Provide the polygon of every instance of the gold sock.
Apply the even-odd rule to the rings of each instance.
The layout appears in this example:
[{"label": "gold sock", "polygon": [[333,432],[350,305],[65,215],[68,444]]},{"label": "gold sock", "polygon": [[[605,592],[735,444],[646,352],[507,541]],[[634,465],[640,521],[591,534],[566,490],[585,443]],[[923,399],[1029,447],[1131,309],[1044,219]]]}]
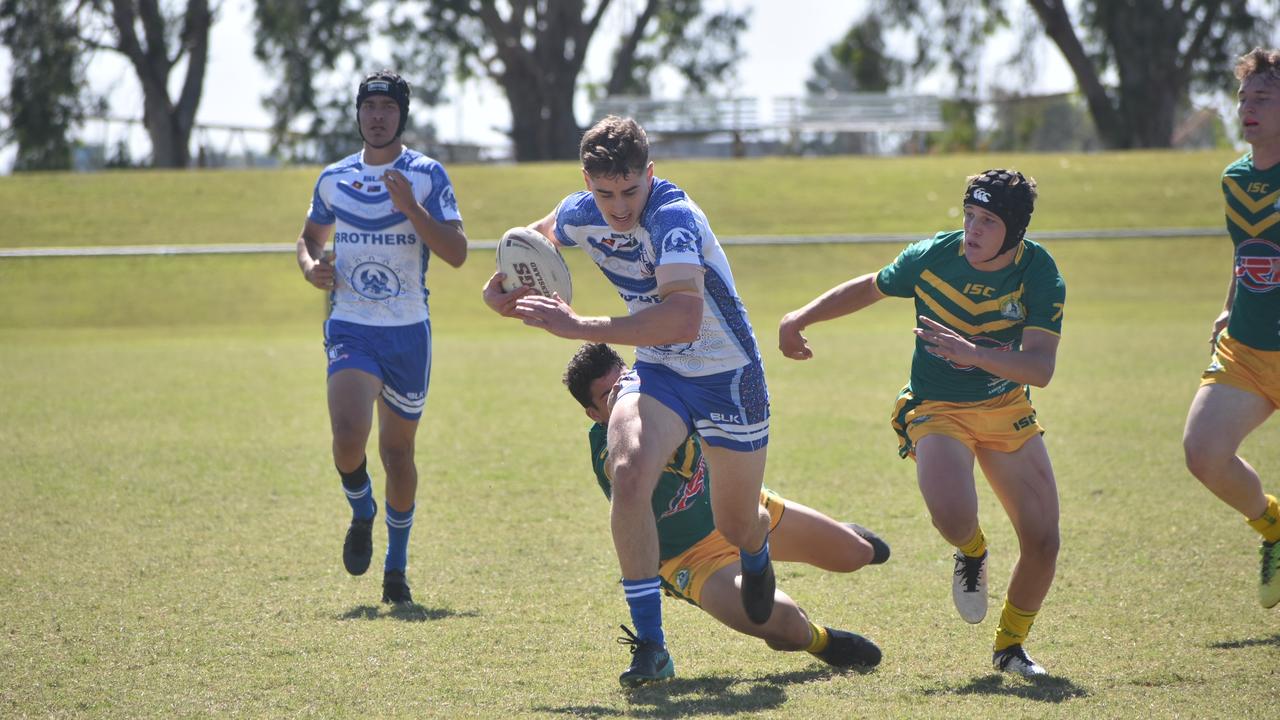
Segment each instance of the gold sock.
[{"label": "gold sock", "polygon": [[1006,598],[995,637],[994,650],[998,652],[1014,645],[1022,644],[1025,640],[1038,612],[1027,612],[1016,607]]},{"label": "gold sock", "polygon": [[986,551],[985,537],[980,527],[978,527],[973,536],[969,541],[961,545],[957,546],[961,553],[969,557],[976,558],[981,557]]},{"label": "gold sock", "polygon": [[1268,504],[1262,515],[1255,519],[1248,520],[1247,524],[1260,534],[1267,543],[1274,543],[1280,540],[1280,504],[1275,496],[1268,494],[1266,497]]},{"label": "gold sock", "polygon": [[829,635],[826,628],[814,624],[810,621],[809,625],[811,633],[811,641],[806,649],[807,652],[815,654],[822,652],[827,648],[829,641]]}]

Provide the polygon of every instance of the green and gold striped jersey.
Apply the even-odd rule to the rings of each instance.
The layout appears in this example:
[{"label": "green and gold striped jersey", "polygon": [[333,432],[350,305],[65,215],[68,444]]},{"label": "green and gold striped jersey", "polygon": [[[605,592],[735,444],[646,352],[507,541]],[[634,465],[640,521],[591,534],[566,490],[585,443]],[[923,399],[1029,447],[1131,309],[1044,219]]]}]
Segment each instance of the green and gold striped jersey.
[{"label": "green and gold striped jersey", "polygon": [[1269,351],[1280,350],[1280,164],[1261,171],[1254,167],[1252,153],[1248,153],[1227,167],[1222,177],[1227,229],[1235,249],[1234,268],[1234,298],[1228,329],[1230,336],[1252,348]]},{"label": "green and gold striped jersey", "polygon": [[[715,530],[710,498],[707,467],[697,435],[690,435],[673,456],[664,469],[652,497],[652,506],[657,525],[660,547],[660,559],[665,561],[682,553]],[[589,434],[593,468],[598,482],[606,497],[611,497],[611,480],[606,473],[607,447],[607,427],[597,423],[591,427]]]},{"label": "green and gold striped jersey", "polygon": [[[948,326],[977,345],[1009,351],[1020,349],[1024,330],[1027,326],[1060,335],[1065,301],[1065,284],[1050,254],[1037,243],[1025,239],[1009,266],[992,272],[975,270],[965,259],[962,230],[939,233],[933,238],[912,244],[876,275],[877,288],[885,295],[914,298],[916,313]],[[912,364],[909,387],[916,398],[950,402],[968,402],[984,400],[1013,390],[1018,384],[973,366],[959,365],[931,353],[928,344],[917,338]]]}]

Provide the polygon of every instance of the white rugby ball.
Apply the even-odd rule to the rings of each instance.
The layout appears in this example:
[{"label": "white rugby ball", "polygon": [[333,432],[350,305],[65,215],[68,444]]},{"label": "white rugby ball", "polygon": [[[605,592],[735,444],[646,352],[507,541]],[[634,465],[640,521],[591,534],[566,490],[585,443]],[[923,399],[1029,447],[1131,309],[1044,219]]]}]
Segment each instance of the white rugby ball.
[{"label": "white rugby ball", "polygon": [[567,303],[572,303],[572,282],[567,265],[556,246],[539,232],[529,227],[515,227],[506,232],[498,244],[496,257],[497,269],[507,276],[502,285],[504,292],[510,292],[522,285],[533,287],[535,294],[551,297],[554,291]]}]

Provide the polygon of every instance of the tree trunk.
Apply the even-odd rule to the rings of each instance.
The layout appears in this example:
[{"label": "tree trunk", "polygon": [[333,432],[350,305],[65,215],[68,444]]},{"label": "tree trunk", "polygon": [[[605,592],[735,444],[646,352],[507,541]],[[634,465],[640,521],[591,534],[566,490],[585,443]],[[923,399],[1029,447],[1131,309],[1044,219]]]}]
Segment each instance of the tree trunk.
[{"label": "tree trunk", "polygon": [[1059,49],[1072,69],[1103,143],[1113,149],[1128,147],[1127,137],[1120,114],[1108,96],[1096,69],[1084,50],[1067,13],[1064,0],[1027,0],[1029,4],[1040,18],[1046,33]]},{"label": "tree trunk", "polygon": [[615,55],[614,67],[606,88],[606,95],[613,96],[625,94],[629,88],[633,86],[633,77],[635,56],[640,43],[643,39],[647,26],[658,10],[659,0],[647,0],[644,9],[638,17],[630,33],[624,38]]},{"label": "tree trunk", "polygon": [[[164,18],[155,0],[139,0],[136,9],[133,0],[112,0],[112,13],[118,36],[117,50],[129,59],[142,86],[144,97],[144,123],[152,144],[154,167],[187,167],[190,162],[189,141],[202,90],[208,52],[208,37],[211,20],[207,0],[189,0],[180,37],[181,46],[171,60],[165,38]],[[173,102],[168,93],[168,81],[171,70],[184,53],[188,55],[187,73],[177,103]],[[135,28],[140,15],[146,46],[140,41]]]}]

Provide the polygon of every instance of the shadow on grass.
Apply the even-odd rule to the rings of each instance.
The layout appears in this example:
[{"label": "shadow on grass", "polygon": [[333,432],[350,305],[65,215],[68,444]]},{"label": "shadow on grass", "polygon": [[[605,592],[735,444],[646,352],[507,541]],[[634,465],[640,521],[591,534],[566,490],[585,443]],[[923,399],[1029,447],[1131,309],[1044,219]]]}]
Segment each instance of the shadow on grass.
[{"label": "shadow on grass", "polygon": [[441,608],[431,608],[415,603],[395,605],[358,605],[336,617],[340,620],[375,620],[383,618],[389,618],[409,622],[423,622],[433,620],[439,620],[455,617],[474,617],[479,614],[472,612],[462,612]]},{"label": "shadow on grass", "polygon": [[660,718],[706,715],[734,716],[743,714],[776,710],[787,701],[786,686],[816,681],[846,675],[866,674],[855,671],[837,672],[825,668],[772,674],[753,678],[716,676],[681,678],[622,691],[631,707],[625,710],[601,705],[586,705],[534,708],[542,712],[597,718],[626,716]]},{"label": "shadow on grass", "polygon": [[1043,676],[1032,678],[1012,678],[1002,674],[995,673],[971,679],[964,686],[927,689],[923,694],[932,696],[945,695],[996,695],[1014,697],[1045,702],[1060,703],[1070,699],[1089,696],[1088,691],[1063,677]]},{"label": "shadow on grass", "polygon": [[1257,638],[1249,638],[1241,640],[1222,641],[1217,643],[1210,644],[1209,647],[1213,649],[1241,649],[1251,647],[1268,645],[1280,647],[1280,632],[1269,637]]}]

